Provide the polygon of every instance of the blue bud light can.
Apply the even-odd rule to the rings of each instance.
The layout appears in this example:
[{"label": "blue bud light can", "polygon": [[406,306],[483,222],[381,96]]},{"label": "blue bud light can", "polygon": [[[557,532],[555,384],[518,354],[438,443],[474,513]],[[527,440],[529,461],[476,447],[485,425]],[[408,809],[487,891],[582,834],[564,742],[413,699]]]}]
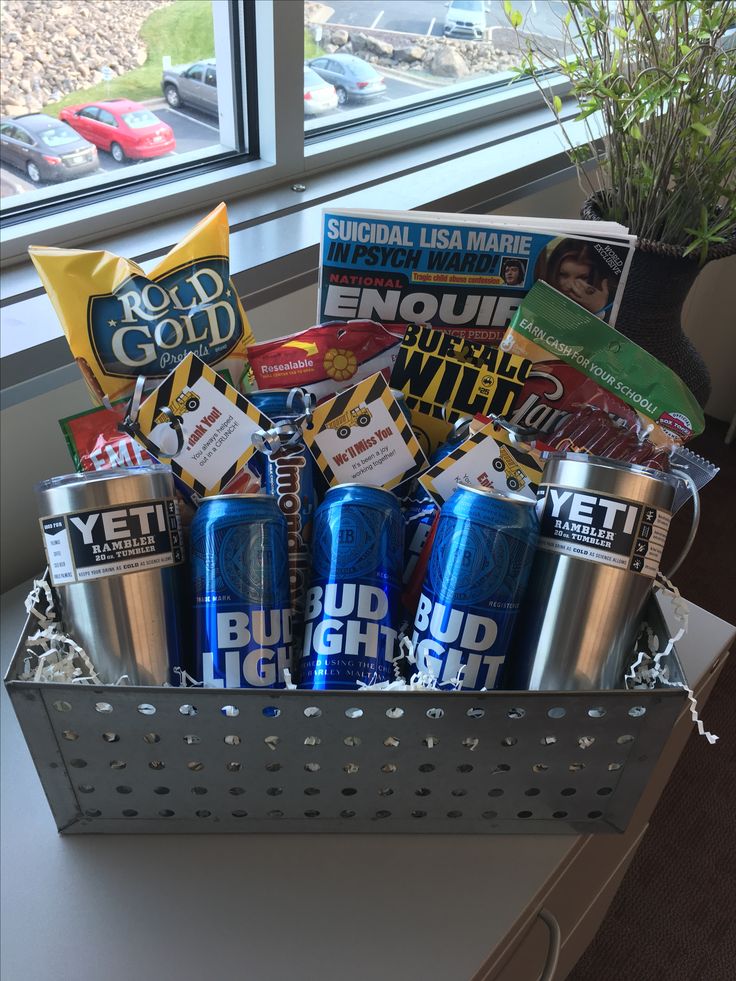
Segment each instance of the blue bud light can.
[{"label": "blue bud light can", "polygon": [[284,669],[291,669],[291,617],[287,559],[287,525],[274,497],[265,495],[224,495],[203,498],[191,527],[191,567],[195,612],[195,651],[197,676],[206,687],[246,688],[285,687]]},{"label": "blue bud light can", "polygon": [[298,420],[306,409],[299,389],[294,391],[295,398],[290,399],[291,392],[287,389],[273,389],[248,393],[248,399],[275,423],[291,425],[294,431],[282,439],[283,445],[272,453],[256,452],[251,458],[248,467],[260,481],[266,493],[275,496],[279,507],[286,519],[288,531],[289,572],[289,584],[295,632],[300,629],[310,565],[310,546],[316,498],[312,458],[301,437]]},{"label": "blue bud light can", "polygon": [[397,653],[397,635],[401,620],[400,589],[403,552],[404,522],[397,498],[390,491],[363,485],[345,484],[329,489],[315,516],[311,584],[307,594],[303,651],[299,674],[299,688],[329,690],[358,688],[358,682],[370,683],[394,680],[393,661]]},{"label": "blue bud light can", "polygon": [[452,684],[460,676],[462,689],[495,689],[501,687],[503,671],[518,610],[527,582],[538,538],[538,520],[534,502],[517,495],[501,496],[489,490],[460,485],[442,508],[414,625],[413,641],[418,670],[434,676],[440,684]]}]

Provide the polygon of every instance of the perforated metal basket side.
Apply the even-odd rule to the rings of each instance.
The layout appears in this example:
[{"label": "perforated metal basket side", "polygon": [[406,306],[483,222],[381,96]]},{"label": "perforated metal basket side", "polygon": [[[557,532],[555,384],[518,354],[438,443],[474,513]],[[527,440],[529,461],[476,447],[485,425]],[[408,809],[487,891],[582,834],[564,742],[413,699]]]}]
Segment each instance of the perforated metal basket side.
[{"label": "perforated metal basket side", "polygon": [[608,833],[624,831],[685,701],[678,690],[537,693],[533,692],[384,693],[227,690],[34,684],[15,680],[24,650],[20,647],[5,680],[57,824],[64,833],[362,832],[379,833]]}]

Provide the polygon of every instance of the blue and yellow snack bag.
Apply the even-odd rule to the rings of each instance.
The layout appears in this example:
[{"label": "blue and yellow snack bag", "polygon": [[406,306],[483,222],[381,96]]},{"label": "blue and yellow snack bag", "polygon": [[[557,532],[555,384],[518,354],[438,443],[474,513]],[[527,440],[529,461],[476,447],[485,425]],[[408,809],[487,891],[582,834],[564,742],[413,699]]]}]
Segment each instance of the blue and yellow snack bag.
[{"label": "blue and yellow snack bag", "polygon": [[130,395],[138,376],[162,379],[191,352],[196,354],[242,392],[251,389],[246,347],[255,341],[229,272],[229,229],[225,204],[220,204],[165,256],[148,275],[135,263],[105,251],[29,247],[30,255],[56,311],[73,354],[96,404]]}]

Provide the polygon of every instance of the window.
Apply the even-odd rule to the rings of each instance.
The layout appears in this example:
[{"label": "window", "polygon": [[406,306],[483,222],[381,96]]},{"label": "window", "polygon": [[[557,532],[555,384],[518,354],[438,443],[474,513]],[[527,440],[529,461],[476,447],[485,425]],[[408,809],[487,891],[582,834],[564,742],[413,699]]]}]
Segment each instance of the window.
[{"label": "window", "polygon": [[99,122],[111,126],[116,127],[118,124],[112,113],[100,107],[97,118]]},{"label": "window", "polygon": [[47,129],[42,130],[39,134],[41,140],[48,148],[56,148],[66,146],[77,141],[74,132],[69,128],[58,126],[51,126]]},{"label": "window", "polygon": [[132,129],[138,129],[160,125],[160,120],[153,113],[146,110],[135,110],[135,111],[123,113],[121,119]]},{"label": "window", "polygon": [[[338,106],[324,111],[319,121],[305,111],[307,136],[336,130],[348,124],[368,126],[397,111],[417,115],[450,98],[469,97],[483,89],[508,84],[521,58],[517,35],[510,26],[501,0],[429,0],[422,2],[361,3],[354,0],[334,0],[328,9],[307,1],[304,5],[305,21],[305,61],[338,89]],[[527,10],[526,28],[550,39],[560,36],[561,5],[550,0],[523,5]]]},{"label": "window", "polygon": [[[43,80],[27,75],[32,90],[25,103],[47,131],[53,125],[69,127],[68,146],[57,145],[58,155],[74,152],[75,166],[41,171],[16,156],[3,167],[15,178],[3,186],[4,256],[22,260],[28,241],[69,244],[69,212],[74,211],[76,241],[101,241],[115,233],[123,216],[126,228],[186,211],[196,214],[221,200],[233,201],[254,190],[300,185],[312,175],[343,172],[346,191],[355,180],[347,168],[376,159],[391,175],[389,154],[417,147],[416,165],[436,160],[438,139],[462,132],[465,150],[491,139],[487,127],[513,110],[522,130],[522,112],[533,109],[532,127],[551,122],[531,81],[511,82],[510,29],[503,26],[498,2],[476,13],[485,19],[484,39],[449,37],[447,19],[456,5],[435,0],[419,3],[334,0],[329,6],[285,0],[173,0],[167,3],[139,5],[138,20],[124,38],[105,21],[115,52],[132,51],[137,63],[129,68],[111,54],[93,58],[82,81],[59,41],[53,65],[68,73]],[[86,21],[109,15],[107,3],[85,0]],[[110,116],[135,123],[116,127],[118,138],[110,140]],[[24,0],[4,0],[4,11],[24,11]],[[155,136],[144,122],[151,114],[162,126]],[[492,65],[484,61],[489,35],[496,55]],[[55,7],[49,7],[43,30],[52,32]],[[443,74],[442,61],[449,57],[455,67]],[[542,18],[552,4],[535,4]],[[141,140],[123,145],[122,134]]]},{"label": "window", "polygon": [[[216,160],[246,159],[253,134],[247,132],[245,54],[254,19],[254,0],[171,0],[129,5],[125,18],[111,18],[114,6],[103,0],[87,0],[73,5],[85,14],[69,21],[69,5],[49,4],[40,20],[24,0],[3,0],[2,61],[15,67],[0,77],[0,108],[4,116],[30,119],[33,133],[47,132],[57,154],[85,152],[82,165],[39,167],[19,157],[2,155],[2,217],[13,225],[88,201],[101,200],[186,174]],[[123,145],[121,127],[140,134],[159,125],[171,137]],[[215,61],[219,59],[225,65],[224,74],[231,82],[218,94]],[[110,143],[109,130],[119,130],[115,143]]]},{"label": "window", "polygon": [[195,65],[183,73],[185,77],[192,81],[201,82],[203,81],[204,67],[201,65]]}]

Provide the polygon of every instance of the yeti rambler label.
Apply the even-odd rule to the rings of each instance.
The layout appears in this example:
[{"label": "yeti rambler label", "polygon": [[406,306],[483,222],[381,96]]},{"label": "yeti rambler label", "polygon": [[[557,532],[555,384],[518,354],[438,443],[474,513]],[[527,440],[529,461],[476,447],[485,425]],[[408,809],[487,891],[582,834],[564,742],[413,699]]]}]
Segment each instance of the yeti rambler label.
[{"label": "yeti rambler label", "polygon": [[671,517],[669,511],[607,495],[602,495],[559,486],[547,486],[544,490],[540,527],[539,548],[559,554],[603,564],[653,577],[657,573]]},{"label": "yeti rambler label", "polygon": [[176,501],[172,499],[159,500],[78,512],[40,519],[52,585],[57,586],[177,564],[184,560]]}]

